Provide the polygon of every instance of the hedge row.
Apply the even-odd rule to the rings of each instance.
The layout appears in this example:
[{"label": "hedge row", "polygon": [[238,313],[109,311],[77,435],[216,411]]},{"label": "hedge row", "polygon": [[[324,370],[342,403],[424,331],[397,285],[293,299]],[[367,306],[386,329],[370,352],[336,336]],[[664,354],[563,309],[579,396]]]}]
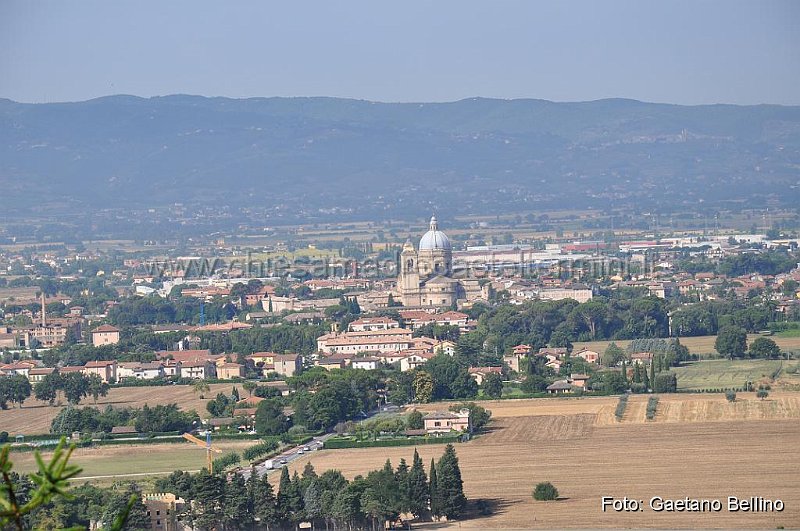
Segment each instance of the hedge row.
[{"label": "hedge row", "polygon": [[621,421],[625,411],[627,405],[628,397],[627,393],[620,396],[615,412],[615,417]]},{"label": "hedge row", "polygon": [[324,444],[324,449],[364,448],[373,447],[386,447],[409,446],[432,444],[440,444],[460,442],[462,437],[461,435],[448,435],[450,436],[435,437],[413,438],[388,439],[378,440],[366,440],[358,441],[354,439],[336,438],[327,439]]},{"label": "hedge row", "polygon": [[656,396],[649,396],[648,403],[646,409],[646,416],[647,420],[654,420],[659,398]]},{"label": "hedge row", "polygon": [[230,466],[235,465],[239,463],[241,459],[238,453],[233,452],[213,460],[212,466],[215,471],[222,471],[226,468]]},{"label": "hedge row", "polygon": [[248,461],[252,461],[277,449],[280,444],[274,440],[267,440],[256,444],[256,445],[246,448],[242,453],[243,458]]}]

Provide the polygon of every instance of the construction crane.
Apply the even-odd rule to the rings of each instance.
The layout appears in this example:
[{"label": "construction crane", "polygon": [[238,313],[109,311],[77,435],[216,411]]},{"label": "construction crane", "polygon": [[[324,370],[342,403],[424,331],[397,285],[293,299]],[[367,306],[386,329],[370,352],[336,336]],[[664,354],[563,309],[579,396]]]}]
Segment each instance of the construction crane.
[{"label": "construction crane", "polygon": [[206,449],[207,465],[210,474],[213,474],[213,465],[212,452],[222,453],[222,451],[211,445],[211,431],[206,431],[206,440],[204,441],[188,433],[185,433],[181,436],[188,441],[195,443],[197,445]]}]

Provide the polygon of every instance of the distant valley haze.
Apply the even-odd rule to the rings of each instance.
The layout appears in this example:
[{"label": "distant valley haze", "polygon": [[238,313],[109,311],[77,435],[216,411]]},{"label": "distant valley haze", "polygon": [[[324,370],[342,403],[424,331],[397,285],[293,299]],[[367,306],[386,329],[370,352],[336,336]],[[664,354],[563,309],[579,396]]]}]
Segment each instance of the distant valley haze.
[{"label": "distant valley haze", "polygon": [[266,208],[296,219],[392,218],[424,215],[434,210],[452,215],[574,208],[637,207],[664,211],[794,205],[800,196],[800,106],[678,106],[617,99],[570,103],[474,98],[448,103],[385,103],[333,98],[265,98],[237,99],[176,95],[163,97],[112,96],[76,103],[26,104],[0,99],[0,207],[21,209],[70,203],[75,208],[137,208],[178,203]]},{"label": "distant valley haze", "polygon": [[800,3],[788,1],[571,2],[442,0],[387,3],[370,1],[285,3],[246,1],[233,3],[128,1],[32,2],[10,0],[0,3],[0,98],[0,156],[0,208],[46,217],[107,209],[157,208],[176,203],[244,211],[266,223],[328,220],[422,218],[435,211],[445,215],[490,215],[558,209],[618,209],[666,212],[794,206],[800,198]]}]

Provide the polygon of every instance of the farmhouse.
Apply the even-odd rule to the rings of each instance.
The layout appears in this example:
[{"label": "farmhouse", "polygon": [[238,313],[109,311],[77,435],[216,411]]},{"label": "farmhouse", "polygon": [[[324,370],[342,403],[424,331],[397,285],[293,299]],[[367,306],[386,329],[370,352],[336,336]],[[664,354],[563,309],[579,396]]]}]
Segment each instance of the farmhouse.
[{"label": "farmhouse", "polygon": [[437,434],[448,433],[452,431],[471,432],[470,413],[468,409],[461,409],[458,413],[437,411],[426,415],[423,420],[426,433],[431,434]]}]

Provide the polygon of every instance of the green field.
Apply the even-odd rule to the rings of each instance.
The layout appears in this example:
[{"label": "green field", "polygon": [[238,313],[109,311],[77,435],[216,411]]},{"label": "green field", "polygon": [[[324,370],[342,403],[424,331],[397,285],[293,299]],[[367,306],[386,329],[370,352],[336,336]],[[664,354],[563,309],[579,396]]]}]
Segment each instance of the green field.
[{"label": "green field", "polygon": [[747,381],[757,382],[763,379],[769,379],[781,366],[782,362],[778,360],[706,360],[691,363],[677,368],[672,369],[677,375],[679,389],[688,390],[732,388],[742,388]]},{"label": "green field", "polygon": [[[139,478],[149,474],[163,474],[178,470],[197,471],[206,465],[206,451],[187,442],[143,445],[123,445],[76,449],[69,463],[79,465],[83,470],[78,478],[95,479],[107,478],[111,476],[131,476],[131,478]],[[14,470],[18,472],[30,472],[37,469],[33,453],[13,453]],[[214,454],[215,458],[233,451],[240,453],[254,442],[238,442],[222,442],[218,445],[223,454]],[[50,454],[46,452],[42,455],[46,460]]]},{"label": "green field", "polygon": [[[714,344],[717,336],[699,336],[695,337],[680,337],[681,344],[687,347],[692,354],[696,354],[702,357],[710,355],[716,355]],[[796,335],[786,335],[776,334],[770,337],[783,351],[796,352],[800,351],[800,334]],[[575,342],[573,346],[574,350],[578,350],[582,348],[587,348],[602,354],[612,341],[603,340],[605,341],[579,342]],[[749,346],[756,339],[761,336],[758,334],[748,334],[747,341]],[[614,342],[622,348],[625,349],[630,342],[629,340],[618,340]]]}]

